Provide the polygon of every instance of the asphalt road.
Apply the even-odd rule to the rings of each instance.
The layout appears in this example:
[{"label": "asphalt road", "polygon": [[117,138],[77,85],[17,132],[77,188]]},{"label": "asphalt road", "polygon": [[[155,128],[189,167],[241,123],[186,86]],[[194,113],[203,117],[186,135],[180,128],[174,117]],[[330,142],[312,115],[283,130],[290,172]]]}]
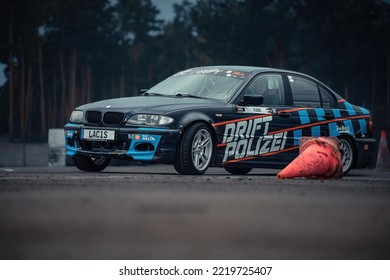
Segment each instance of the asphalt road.
[{"label": "asphalt road", "polygon": [[258,169],[245,176],[230,175],[222,169],[212,168],[203,176],[178,176],[171,166],[157,165],[147,166],[139,165],[124,167],[109,167],[104,172],[96,174],[78,171],[75,167],[19,168],[0,168],[0,259],[7,259],[390,259],[390,171],[357,170],[340,180],[310,180],[304,179],[282,180],[276,179],[277,170]]}]

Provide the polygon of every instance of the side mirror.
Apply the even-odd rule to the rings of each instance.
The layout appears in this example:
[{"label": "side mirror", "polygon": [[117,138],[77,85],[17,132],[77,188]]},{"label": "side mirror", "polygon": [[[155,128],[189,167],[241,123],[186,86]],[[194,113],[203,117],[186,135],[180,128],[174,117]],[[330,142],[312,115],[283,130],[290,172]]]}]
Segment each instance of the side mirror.
[{"label": "side mirror", "polygon": [[243,104],[246,105],[259,106],[263,104],[264,100],[263,96],[255,95],[248,95],[244,96]]},{"label": "side mirror", "polygon": [[139,95],[141,95],[141,96],[145,94],[146,93],[148,89],[141,89]]}]

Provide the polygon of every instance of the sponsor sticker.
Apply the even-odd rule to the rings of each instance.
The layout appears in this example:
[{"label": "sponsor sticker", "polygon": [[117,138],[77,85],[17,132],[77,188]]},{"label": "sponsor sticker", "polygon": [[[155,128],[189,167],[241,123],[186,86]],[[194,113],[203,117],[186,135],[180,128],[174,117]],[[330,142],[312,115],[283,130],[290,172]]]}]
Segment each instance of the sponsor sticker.
[{"label": "sponsor sticker", "polygon": [[134,137],[135,140],[140,141],[156,141],[155,137],[154,135],[144,134],[135,134]]},{"label": "sponsor sticker", "polygon": [[244,107],[245,113],[262,114],[271,114],[272,112],[269,108],[263,107]]},{"label": "sponsor sticker", "polygon": [[343,125],[339,126],[341,125],[337,125],[336,127],[339,132],[349,132],[350,130],[351,129],[347,126]]},{"label": "sponsor sticker", "polygon": [[225,126],[222,143],[225,147],[225,153],[222,162],[224,163],[233,160],[237,160],[260,155],[279,151],[284,149],[287,137],[287,132],[283,132],[269,135],[268,132],[270,120],[272,122],[272,116],[268,116],[264,117],[242,121],[235,123],[230,123]]}]

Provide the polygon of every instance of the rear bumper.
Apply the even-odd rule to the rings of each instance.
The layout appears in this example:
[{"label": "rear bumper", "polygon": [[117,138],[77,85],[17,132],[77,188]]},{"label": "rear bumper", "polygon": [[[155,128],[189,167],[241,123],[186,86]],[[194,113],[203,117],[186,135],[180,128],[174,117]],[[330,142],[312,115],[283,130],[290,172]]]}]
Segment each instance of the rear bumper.
[{"label": "rear bumper", "polygon": [[355,139],[356,142],[357,154],[356,168],[360,168],[373,167],[376,161],[376,160],[378,145],[377,141],[374,139]]}]

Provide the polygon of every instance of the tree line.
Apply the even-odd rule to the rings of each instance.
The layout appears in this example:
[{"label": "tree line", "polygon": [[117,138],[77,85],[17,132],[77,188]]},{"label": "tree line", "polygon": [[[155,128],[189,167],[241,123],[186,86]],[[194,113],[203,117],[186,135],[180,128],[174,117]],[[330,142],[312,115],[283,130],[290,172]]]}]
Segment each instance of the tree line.
[{"label": "tree line", "polygon": [[271,0],[205,0],[183,1],[174,5],[174,18],[168,21],[160,19],[158,9],[151,0],[34,0],[30,1],[14,0],[0,0],[0,63],[5,64],[6,83],[0,87],[0,138],[15,142],[46,142],[48,128],[64,127],[74,106],[102,99],[137,95],[140,89],[147,88],[177,71],[194,66],[218,64],[249,65],[283,68],[300,71],[313,75],[326,83],[350,101],[372,110],[376,126],[389,128],[390,34],[390,6],[388,2],[377,0],[295,0],[291,1]]}]

